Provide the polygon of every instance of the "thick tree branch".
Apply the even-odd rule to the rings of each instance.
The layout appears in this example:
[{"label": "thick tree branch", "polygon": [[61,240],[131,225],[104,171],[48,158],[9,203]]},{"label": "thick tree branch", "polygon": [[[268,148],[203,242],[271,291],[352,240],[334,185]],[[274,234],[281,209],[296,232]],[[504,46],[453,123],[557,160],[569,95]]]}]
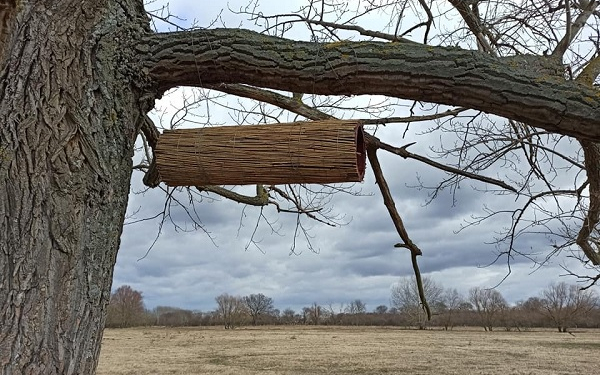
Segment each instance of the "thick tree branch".
[{"label": "thick tree branch", "polygon": [[519,121],[557,133],[600,141],[600,97],[595,89],[569,81],[564,81],[518,65],[515,61],[495,58],[486,54],[455,48],[435,47],[401,43],[347,42],[323,44],[293,41],[238,29],[216,29],[148,35],[137,47],[149,76],[155,81],[159,91],[178,86],[201,86],[225,83],[241,83],[287,91],[334,95],[374,94],[460,106],[476,109]]},{"label": "thick tree branch", "polygon": [[585,218],[581,228],[577,236],[576,241],[588,259],[595,265],[600,265],[600,247],[597,241],[593,236],[600,221],[600,144],[584,140],[580,140],[584,153],[586,172],[588,177],[589,187],[589,207]]},{"label": "thick tree branch", "polygon": [[[578,139],[582,147],[584,155],[584,164],[589,184],[588,188],[589,192],[589,206],[581,228],[576,238],[576,242],[593,265],[600,266],[600,245],[597,239],[593,236],[600,221],[600,143],[591,141],[586,139]],[[576,80],[588,86],[592,86],[600,64],[599,57],[595,57],[584,69],[584,70]]]}]

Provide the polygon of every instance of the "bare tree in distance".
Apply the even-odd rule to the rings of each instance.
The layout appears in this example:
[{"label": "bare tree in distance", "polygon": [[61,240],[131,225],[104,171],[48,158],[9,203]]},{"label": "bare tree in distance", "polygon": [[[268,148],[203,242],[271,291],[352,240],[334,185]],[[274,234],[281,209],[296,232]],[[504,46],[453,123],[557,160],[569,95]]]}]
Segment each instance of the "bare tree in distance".
[{"label": "bare tree in distance", "polygon": [[361,320],[361,314],[365,314],[367,310],[366,307],[366,303],[359,299],[356,299],[349,302],[346,306],[344,310],[346,314],[351,315],[351,320],[355,325],[359,325]]},{"label": "bare tree in distance", "polygon": [[323,311],[325,311],[329,319],[330,324],[339,325],[343,324],[343,316],[347,309],[344,303],[337,304],[330,302],[327,307],[323,307]]},{"label": "bare tree in distance", "polygon": [[[356,2],[356,13],[343,2],[309,1],[296,13],[270,16],[253,3],[243,11],[262,31],[202,28],[158,32],[150,26],[165,21],[172,26],[177,20],[159,9],[147,14],[142,0],[58,1],[50,2],[2,1],[0,12],[0,286],[0,312],[0,366],[8,373],[53,374],[92,374],[96,369],[133,169],[147,173],[146,184],[163,190],[169,201],[160,219],[170,221],[172,207],[180,207],[199,228],[204,228],[196,212],[185,203],[217,195],[256,207],[261,221],[266,208],[332,224],[321,207],[335,187],[320,188],[289,186],[258,186],[256,196],[242,196],[221,187],[169,188],[160,184],[152,170],[153,150],[160,133],[147,114],[166,90],[189,85],[258,101],[257,107],[245,109],[268,123],[289,117],[313,120],[333,117],[360,118],[368,125],[402,123],[405,130],[432,147],[434,154],[420,154],[400,137],[383,140],[370,133],[367,137],[369,160],[388,210],[401,240],[397,246],[408,250],[418,281],[420,275],[416,260],[422,253],[396,208],[377,153],[390,153],[446,174],[440,182],[422,185],[435,197],[445,189],[452,192],[467,183],[516,202],[517,206],[486,207],[474,224],[487,219],[507,222],[497,239],[499,254],[508,258],[521,254],[540,264],[562,251],[580,260],[590,272],[578,275],[590,286],[600,280],[599,224],[600,214],[600,127],[598,2],[539,0],[529,2],[449,1],[432,6],[426,1]],[[406,116],[383,110],[358,112],[345,99],[354,95],[380,95],[393,109],[408,108]],[[545,234],[550,242],[540,259],[529,253],[527,236]],[[132,161],[137,137],[145,142],[146,157],[134,166]],[[376,30],[363,22],[367,17],[378,17]],[[324,199],[314,206],[304,206],[316,195]],[[304,40],[285,39],[291,29]],[[298,220],[298,234],[305,233],[302,220]],[[239,123],[256,120],[250,114]],[[441,139],[440,145],[429,145],[432,139]],[[423,286],[418,289],[425,308]],[[421,127],[422,120],[438,122]]]},{"label": "bare tree in distance", "polygon": [[216,297],[215,300],[217,303],[217,311],[224,324],[224,329],[233,329],[240,324],[247,312],[242,297],[234,296],[225,293]]},{"label": "bare tree in distance", "polygon": [[519,324],[517,327],[518,330],[527,330],[535,326],[542,326],[544,322],[543,321],[544,318],[541,298],[537,297],[530,297],[523,301],[518,301],[516,305],[513,309],[513,313],[516,314],[516,319]]},{"label": "bare tree in distance", "polygon": [[[428,313],[422,303],[422,299],[420,295],[418,282],[415,278],[405,277],[391,287],[391,305],[408,318],[411,324],[415,325],[420,329],[425,329],[428,319]],[[443,295],[443,288],[430,277],[427,276],[422,278],[422,286],[425,297],[431,306],[439,308]]]},{"label": "bare tree in distance", "polygon": [[376,314],[382,315],[387,313],[388,311],[388,307],[385,305],[379,305],[372,311]]},{"label": "bare tree in distance", "polygon": [[461,311],[463,309],[465,300],[463,296],[454,288],[453,289],[449,288],[444,290],[442,294],[440,303],[441,311],[438,312],[440,316],[439,319],[445,330],[452,329],[455,325],[457,316]]},{"label": "bare tree in distance", "polygon": [[351,301],[347,304],[345,308],[345,312],[349,314],[358,314],[365,313],[366,311],[366,303],[359,299],[356,299]]},{"label": "bare tree in distance", "polygon": [[303,320],[304,324],[308,324],[317,325],[321,324],[324,314],[326,315],[325,309],[321,306],[315,302],[309,307],[303,307]]},{"label": "bare tree in distance", "polygon": [[125,328],[139,325],[145,318],[145,311],[142,294],[141,292],[135,290],[128,285],[124,285],[120,287],[111,295],[107,319],[107,326]]},{"label": "bare tree in distance", "polygon": [[262,315],[270,313],[274,310],[274,306],[273,299],[268,297],[261,293],[257,294],[252,294],[248,296],[243,297],[243,302],[252,320],[252,325],[256,325],[258,318]]},{"label": "bare tree in distance", "polygon": [[581,290],[577,285],[570,285],[564,282],[549,285],[543,292],[542,291],[540,305],[542,313],[554,323],[559,332],[565,332],[587,313],[597,307],[600,302],[597,295],[594,290]]},{"label": "bare tree in distance", "polygon": [[296,320],[296,314],[294,310],[290,308],[287,308],[282,311],[280,319],[285,324],[293,324],[297,323]]},{"label": "bare tree in distance", "polygon": [[481,326],[483,327],[485,331],[493,331],[494,326],[498,326],[501,321],[503,311],[507,309],[508,305],[501,293],[496,289],[486,289],[478,287],[475,287],[469,290],[469,300],[476,311],[480,321]]}]

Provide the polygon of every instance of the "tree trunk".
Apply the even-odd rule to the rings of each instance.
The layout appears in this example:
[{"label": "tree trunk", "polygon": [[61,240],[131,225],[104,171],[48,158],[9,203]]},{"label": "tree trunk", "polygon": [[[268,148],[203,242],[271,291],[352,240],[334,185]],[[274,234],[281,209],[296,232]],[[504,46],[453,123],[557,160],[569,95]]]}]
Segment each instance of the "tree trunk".
[{"label": "tree trunk", "polygon": [[91,0],[83,1],[61,0],[28,2],[16,1],[9,27],[2,31],[0,47],[0,374],[92,374],[97,365],[113,273],[129,191],[134,143],[141,117],[149,107],[134,84],[135,78],[127,70],[126,42],[149,30],[140,0]]}]

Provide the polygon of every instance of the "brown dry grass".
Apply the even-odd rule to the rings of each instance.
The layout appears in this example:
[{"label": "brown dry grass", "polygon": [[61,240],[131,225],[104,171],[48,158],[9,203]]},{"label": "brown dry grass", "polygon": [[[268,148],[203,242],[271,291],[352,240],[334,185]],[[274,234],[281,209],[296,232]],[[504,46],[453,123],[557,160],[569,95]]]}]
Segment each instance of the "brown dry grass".
[{"label": "brown dry grass", "polygon": [[105,330],[98,374],[347,374],[545,374],[597,374],[600,362],[600,330],[582,330],[574,332],[574,336],[551,331],[519,332],[496,332],[488,333],[478,330],[432,331],[404,330],[395,328],[355,327],[268,327],[227,330],[220,328],[156,328]]}]

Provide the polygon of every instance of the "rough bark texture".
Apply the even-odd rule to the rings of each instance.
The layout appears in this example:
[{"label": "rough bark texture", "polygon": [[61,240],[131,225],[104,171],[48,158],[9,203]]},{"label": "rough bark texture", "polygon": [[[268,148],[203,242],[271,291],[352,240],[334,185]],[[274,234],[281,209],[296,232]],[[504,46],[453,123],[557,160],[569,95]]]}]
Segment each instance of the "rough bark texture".
[{"label": "rough bark texture", "polygon": [[13,27],[5,37],[6,42],[0,65],[0,374],[92,374],[96,368],[112,280],[112,274],[120,239],[129,190],[134,142],[141,114],[147,107],[140,99],[140,91],[132,83],[133,77],[126,69],[128,56],[123,54],[123,44],[145,31],[143,25],[148,23],[139,0],[99,1],[63,1],[19,2]]},{"label": "rough bark texture", "polygon": [[[279,89],[322,94],[380,94],[471,107],[565,134],[600,142],[600,97],[595,90],[573,82],[566,82],[523,68],[517,60],[498,60],[475,52],[398,43],[337,43],[322,45],[289,41],[240,30],[202,30],[186,33],[150,35],[141,0],[42,0],[38,1],[0,0],[0,374],[92,374],[96,368],[115,261],[128,197],[134,140],[156,93],[178,85],[205,85],[227,83],[242,83]],[[147,72],[153,82],[146,81]]]},{"label": "rough bark texture", "polygon": [[345,42],[325,44],[301,42],[267,36],[244,30],[221,29],[217,30],[199,30],[188,33],[168,33],[151,35],[138,47],[150,73],[157,81],[162,91],[178,85],[200,86],[222,83],[243,83],[288,91],[333,95],[376,94],[473,108],[519,121],[554,132],[589,139],[600,140],[600,97],[598,91],[579,83],[556,78],[555,71],[549,74],[543,61],[548,61],[553,69],[557,69],[556,64],[549,60],[528,56],[499,59],[482,53],[455,48],[432,47],[409,43]]},{"label": "rough bark texture", "polygon": [[576,242],[593,265],[600,266],[600,244],[597,237],[597,227],[600,220],[600,144],[584,140],[580,140],[584,156],[587,177],[589,185],[588,188],[590,197],[588,210],[580,230],[576,238]]}]

